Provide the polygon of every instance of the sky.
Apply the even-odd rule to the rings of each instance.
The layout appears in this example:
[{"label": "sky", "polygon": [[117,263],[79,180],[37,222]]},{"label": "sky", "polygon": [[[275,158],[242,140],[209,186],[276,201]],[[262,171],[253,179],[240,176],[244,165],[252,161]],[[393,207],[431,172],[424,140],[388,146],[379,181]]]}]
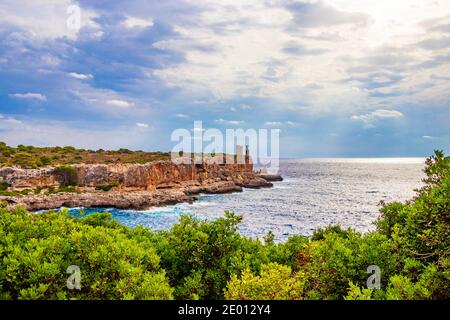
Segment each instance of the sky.
[{"label": "sky", "polygon": [[[42,146],[66,145],[94,149],[116,149],[122,147],[137,150],[170,151],[175,143],[169,140],[174,129],[192,128],[194,121],[202,120],[204,128],[280,129],[280,153],[282,157],[373,157],[428,156],[436,149],[450,150],[450,0],[324,0],[320,1],[268,0],[172,0],[158,1],[138,0],[118,1],[96,0],[1,0],[0,8],[0,140],[14,146],[20,144]],[[73,4],[80,8],[80,28],[73,28]]]}]

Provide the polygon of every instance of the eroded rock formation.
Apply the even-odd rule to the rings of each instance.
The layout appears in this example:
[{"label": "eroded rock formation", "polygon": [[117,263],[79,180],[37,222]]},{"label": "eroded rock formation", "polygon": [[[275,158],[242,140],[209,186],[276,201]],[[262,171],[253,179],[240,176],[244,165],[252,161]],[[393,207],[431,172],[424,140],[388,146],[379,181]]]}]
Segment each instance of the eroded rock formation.
[{"label": "eroded rock formation", "polygon": [[[273,183],[253,171],[252,163],[242,164],[228,164],[224,165],[214,164],[181,164],[177,165],[169,161],[160,161],[144,164],[79,164],[73,166],[76,173],[76,192],[66,192],[54,193],[44,192],[48,187],[59,188],[61,184],[61,179],[55,172],[55,168],[50,167],[38,169],[0,168],[0,180],[10,185],[9,190],[13,191],[31,189],[30,194],[9,196],[0,196],[0,201],[6,201],[9,207],[23,205],[29,210],[41,210],[62,207],[108,207],[142,209],[150,207],[195,200],[197,195],[201,193],[218,193],[239,192],[244,187],[252,188],[271,187]],[[109,191],[98,190],[103,186],[112,186]],[[43,189],[40,193],[38,188]]]}]

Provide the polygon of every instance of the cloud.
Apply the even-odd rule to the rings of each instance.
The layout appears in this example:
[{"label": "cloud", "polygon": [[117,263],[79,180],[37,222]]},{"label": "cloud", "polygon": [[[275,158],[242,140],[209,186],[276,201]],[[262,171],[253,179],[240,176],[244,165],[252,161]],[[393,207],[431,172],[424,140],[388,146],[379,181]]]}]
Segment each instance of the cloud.
[{"label": "cloud", "polygon": [[306,28],[327,27],[331,27],[339,25],[345,25],[347,24],[362,27],[367,25],[369,17],[367,14],[358,12],[350,12],[336,9],[321,2],[311,3],[313,2],[295,1],[288,1],[285,7],[293,14],[293,27]]},{"label": "cloud", "polygon": [[432,38],[424,40],[418,43],[418,46],[424,49],[433,51],[445,49],[450,48],[450,37],[442,37],[438,38]]},{"label": "cloud", "polygon": [[124,100],[112,99],[113,100],[108,100],[107,103],[110,106],[120,108],[128,108],[134,105],[133,104],[133,103],[128,102]]},{"label": "cloud", "polygon": [[17,125],[22,124],[23,122],[17,119],[13,118],[9,117],[11,118],[4,118],[2,115],[1,118],[0,117],[2,123],[6,124]]},{"label": "cloud", "polygon": [[150,126],[148,124],[144,123],[137,122],[136,125],[138,127],[143,128],[147,128]]},{"label": "cloud", "polygon": [[392,110],[378,109],[367,114],[359,115],[354,115],[351,117],[353,120],[357,120],[361,121],[365,123],[365,127],[370,128],[375,127],[375,122],[380,120],[387,119],[393,119],[400,118],[404,116],[401,112],[396,110]]},{"label": "cloud", "polygon": [[450,33],[450,23],[447,24],[439,25],[429,29],[431,31],[439,32],[444,33]]},{"label": "cloud", "polygon": [[227,125],[239,125],[244,123],[244,121],[236,120],[225,120],[221,118],[216,120],[215,121],[215,122],[220,124]]},{"label": "cloud", "polygon": [[93,75],[91,74],[84,74],[72,72],[68,74],[70,75],[69,76],[73,78],[81,80],[92,79],[93,77]]},{"label": "cloud", "polygon": [[372,112],[371,115],[377,118],[397,118],[405,116],[400,112],[395,110],[388,110],[380,109]]},{"label": "cloud", "polygon": [[21,99],[29,99],[33,100],[46,101],[47,99],[45,95],[38,93],[14,93],[16,94],[11,94],[8,96]]},{"label": "cloud", "polygon": [[287,126],[285,125],[291,126],[295,126],[296,124],[295,122],[291,121],[267,121],[269,122],[265,122],[264,125],[269,126]]},{"label": "cloud", "polygon": [[265,122],[264,124],[267,126],[281,126],[282,124],[282,122],[275,121],[273,122]]},{"label": "cloud", "polygon": [[440,33],[450,33],[450,16],[443,16],[445,17],[440,17],[426,20],[421,22],[419,25],[425,29],[425,31],[429,32]]},{"label": "cloud", "polygon": [[127,28],[131,28],[129,29],[136,28],[147,28],[153,26],[154,23],[153,20],[150,20],[133,17],[128,17],[121,23]]},{"label": "cloud", "polygon": [[425,135],[421,137],[424,139],[429,140],[430,140],[434,139],[434,137],[427,135]]},{"label": "cloud", "polygon": [[[450,53],[447,41],[450,22],[450,2],[443,0],[423,0],[420,6],[406,5],[401,1],[306,0],[302,1],[256,0],[223,2],[218,0],[196,1],[186,0],[146,1],[62,0],[56,5],[50,0],[37,4],[30,0],[4,0],[0,6],[0,77],[1,81],[0,110],[6,116],[26,122],[78,120],[85,131],[79,136],[86,137],[92,128],[107,129],[111,134],[135,131],[133,138],[143,144],[138,148],[151,148],[153,141],[140,139],[146,131],[137,125],[152,117],[150,128],[158,127],[160,148],[170,149],[170,132],[186,123],[190,116],[217,125],[283,125],[291,135],[300,135],[315,142],[322,140],[313,136],[329,137],[330,132],[339,133],[342,144],[328,150],[332,153],[340,148],[354,154],[367,151],[367,140],[359,150],[353,139],[359,134],[363,139],[371,139],[364,127],[379,125],[383,137],[421,136],[433,122],[433,135],[447,137],[450,100]],[[73,137],[65,137],[63,124],[57,137],[35,131],[26,135],[9,136],[10,140],[40,141],[65,143],[78,142]],[[67,4],[75,2],[81,6],[83,18],[82,28],[74,33],[65,29]],[[45,94],[45,108],[31,108],[24,100],[38,102],[40,98],[8,96],[8,93],[27,93]],[[413,151],[418,148],[399,138],[374,148],[385,150],[393,146],[408,145]],[[309,153],[310,147],[302,150],[284,142],[286,149]],[[394,110],[408,110],[408,117],[395,115]],[[348,126],[350,115],[361,125]],[[119,141],[125,145],[134,142],[128,137]],[[67,128],[68,133],[80,132],[75,128]],[[424,19],[429,19],[427,26],[418,24]],[[98,133],[102,143],[111,143]],[[298,118],[302,126],[295,125]]]},{"label": "cloud", "polygon": [[232,106],[231,105],[230,110],[234,112],[239,110],[243,110],[243,111],[247,110],[251,110],[254,108],[251,106],[246,104],[242,104],[237,106]]},{"label": "cloud", "polygon": [[328,50],[326,49],[314,48],[309,48],[302,44],[292,42],[287,45],[287,46],[283,48],[283,52],[289,54],[298,56],[319,55],[328,52]]},{"label": "cloud", "polygon": [[[44,41],[66,37],[72,39],[76,39],[79,30],[68,28],[68,20],[74,12],[69,12],[69,8],[74,4],[72,0],[64,0],[56,1],[46,0],[38,2],[31,0],[3,0],[0,6],[0,15],[2,18],[0,22],[0,30],[13,25],[17,29],[21,30],[29,36],[39,41]],[[92,19],[96,16],[93,11],[83,8],[80,17],[80,28],[93,28],[96,26]]]}]

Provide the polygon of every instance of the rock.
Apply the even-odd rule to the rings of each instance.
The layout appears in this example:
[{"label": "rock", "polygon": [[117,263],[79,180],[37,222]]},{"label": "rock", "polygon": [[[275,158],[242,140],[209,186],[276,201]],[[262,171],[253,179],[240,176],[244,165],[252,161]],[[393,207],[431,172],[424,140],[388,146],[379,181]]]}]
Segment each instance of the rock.
[{"label": "rock", "polygon": [[[192,202],[196,200],[198,194],[203,193],[213,194],[218,193],[242,192],[243,187],[254,188],[271,187],[270,179],[276,179],[271,176],[263,176],[253,172],[253,164],[219,164],[203,165],[183,164],[178,165],[168,161],[158,161],[145,164],[126,164],[122,163],[106,164],[80,164],[74,165],[77,173],[78,193],[58,193],[47,195],[43,193],[36,194],[32,193],[25,196],[0,196],[0,201],[6,201],[9,208],[22,205],[28,210],[33,211],[50,209],[62,207],[113,207],[123,209],[143,209],[182,202]],[[35,189],[39,187],[59,187],[59,179],[54,173],[54,168],[50,167],[39,169],[22,169],[13,167],[11,168],[0,168],[0,181],[8,182],[11,186],[11,190],[19,190],[25,188]],[[106,186],[113,183],[118,185],[108,192],[96,190],[96,186]]]},{"label": "rock", "polygon": [[169,192],[156,191],[154,192],[143,191],[133,192],[107,192],[71,193],[64,193],[49,195],[36,195],[24,197],[0,197],[0,201],[7,201],[9,209],[19,205],[24,206],[27,210],[32,211],[44,210],[63,207],[113,207],[121,209],[145,209],[150,207],[174,204],[181,202],[190,202],[196,200],[196,198],[186,194],[180,190],[173,190]]},{"label": "rock", "polygon": [[180,185],[179,183],[169,182],[165,183],[162,183],[156,186],[156,189],[173,189],[179,187]]},{"label": "rock", "polygon": [[254,177],[254,178],[244,182],[243,186],[247,188],[258,189],[260,188],[271,187],[274,185],[262,178],[258,177]]},{"label": "rock", "polygon": [[277,174],[264,174],[262,173],[258,176],[268,181],[283,181],[283,179],[281,175]]}]

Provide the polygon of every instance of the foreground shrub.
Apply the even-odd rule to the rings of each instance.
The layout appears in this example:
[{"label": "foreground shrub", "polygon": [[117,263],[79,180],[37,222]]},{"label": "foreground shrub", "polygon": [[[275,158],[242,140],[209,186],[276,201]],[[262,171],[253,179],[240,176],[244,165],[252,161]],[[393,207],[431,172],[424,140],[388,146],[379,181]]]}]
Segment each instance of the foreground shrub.
[{"label": "foreground shrub", "polygon": [[[212,221],[202,221],[189,216],[182,216],[179,222],[173,226],[171,230],[160,233],[155,240],[155,245],[161,258],[161,265],[166,271],[171,284],[175,289],[175,297],[179,299],[223,299],[227,283],[233,274],[239,274],[248,269],[258,273],[262,265],[278,259],[288,260],[276,246],[272,244],[264,246],[260,241],[242,237],[236,230],[243,217],[231,212],[226,212],[225,217]],[[280,253],[279,257],[275,258],[275,252]]]},{"label": "foreground shrub", "polygon": [[[159,259],[149,239],[133,239],[127,229],[110,220],[108,215],[94,215],[85,220],[77,220],[64,213],[29,214],[19,208],[11,212],[0,209],[0,296],[4,299],[171,299],[172,292],[164,273],[159,266]],[[67,290],[67,279],[70,275],[65,272],[70,265],[78,266],[81,273],[81,290]]]},{"label": "foreground shrub", "polygon": [[239,248],[240,238],[236,231],[237,224],[241,221],[241,217],[227,212],[226,217],[209,223],[200,221],[189,216],[181,217],[180,222],[174,225],[171,230],[161,233],[159,239],[155,244],[162,259],[161,264],[166,271],[171,283],[175,288],[175,294],[178,299],[221,298],[221,291],[225,286],[231,274],[231,255]]},{"label": "foreground shrub", "polygon": [[262,266],[261,275],[255,275],[249,270],[245,271],[239,279],[235,274],[228,284],[225,298],[231,300],[298,300],[303,298],[305,283],[305,275],[301,272],[293,274],[291,268],[286,266],[281,265],[274,263]]},{"label": "foreground shrub", "polygon": [[[442,299],[450,297],[450,158],[445,158],[442,152],[437,151],[435,155],[427,160],[425,186],[419,190],[415,198],[411,201],[404,203],[394,203],[384,206],[381,211],[382,215],[376,223],[378,231],[391,239],[402,265],[402,274],[410,280],[401,280],[409,286],[407,282],[424,284],[429,291],[429,295],[419,295]],[[427,275],[425,280],[422,275]],[[397,279],[396,284],[401,281]],[[404,295],[407,297],[412,295]]]}]

